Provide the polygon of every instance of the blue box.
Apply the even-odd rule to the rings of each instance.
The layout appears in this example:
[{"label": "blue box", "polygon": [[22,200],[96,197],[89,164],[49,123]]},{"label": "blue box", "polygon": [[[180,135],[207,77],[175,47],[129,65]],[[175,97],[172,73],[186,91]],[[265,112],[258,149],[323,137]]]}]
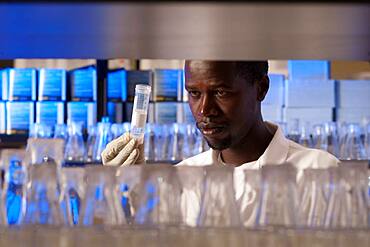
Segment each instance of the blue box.
[{"label": "blue box", "polygon": [[16,69],[12,68],[7,70],[7,83],[8,95],[7,97],[9,101],[36,101],[36,87],[37,73],[36,69],[28,68]]},{"label": "blue box", "polygon": [[34,102],[6,102],[6,133],[9,134],[24,134],[28,132],[30,124],[34,123]]},{"label": "blue box", "polygon": [[175,123],[182,118],[181,110],[182,106],[183,103],[173,102],[155,102],[154,105],[154,112],[155,116],[154,119],[155,123],[164,124]]},{"label": "blue box", "polygon": [[107,106],[107,110],[109,118],[111,123],[122,123],[124,114],[123,103],[119,102],[108,102]]},{"label": "blue box", "polygon": [[268,92],[267,93],[264,100],[262,101],[262,105],[281,107],[284,105],[284,92],[285,76],[281,74],[269,74],[270,83]]},{"label": "blue box", "polygon": [[316,108],[320,107],[329,108],[335,107],[335,80],[286,80],[285,93],[285,106],[290,107],[307,107]]},{"label": "blue box", "polygon": [[287,107],[289,108],[283,108],[283,121],[288,123],[288,129],[290,129],[291,125],[294,121],[292,120],[297,119],[299,119],[301,125],[305,123],[305,122],[309,122],[312,127],[315,124],[321,124],[325,122],[333,121],[333,111],[334,113],[333,108],[322,108],[324,107],[316,108],[291,108]]},{"label": "blue box", "polygon": [[339,80],[338,83],[338,107],[345,108],[349,107],[350,108],[355,108],[370,107],[370,80]]},{"label": "blue box", "polygon": [[6,133],[6,107],[5,102],[0,102],[0,134],[2,134]]},{"label": "blue box", "polygon": [[8,98],[8,73],[7,69],[2,69],[4,70],[0,70],[0,100],[7,100]]},{"label": "blue box", "polygon": [[107,93],[108,101],[117,102],[126,101],[127,99],[127,73],[125,69],[119,69],[117,70],[111,71],[108,73],[107,86]]},{"label": "blue box", "polygon": [[179,110],[178,108],[177,122],[180,123],[184,123],[193,124],[195,123],[195,119],[194,116],[193,116],[188,102],[178,103]]},{"label": "blue box", "polygon": [[38,101],[66,101],[66,70],[62,69],[40,69],[38,79]]},{"label": "blue box", "polygon": [[69,124],[74,121],[75,122],[82,122],[84,123],[84,127],[87,128],[96,124],[96,117],[97,119],[96,110],[96,103],[92,102],[68,102],[67,105],[67,123]]},{"label": "blue box", "polygon": [[329,61],[321,60],[289,60],[288,63],[288,69],[289,79],[292,80],[328,80],[330,77],[330,65]]},{"label": "blue box", "polygon": [[93,66],[88,66],[86,67],[80,68],[73,70],[69,71],[70,76],[71,90],[71,97],[72,101],[96,101],[97,97],[97,77],[96,68]]},{"label": "blue box", "polygon": [[[144,84],[152,86],[152,82],[153,72],[150,70],[130,70],[128,71],[127,72],[127,100],[133,102],[134,100],[135,92],[135,88],[137,84]],[[152,97],[153,89],[150,98],[151,101]]]},{"label": "blue box", "polygon": [[[131,102],[126,102],[124,107],[125,109],[125,122],[131,122],[133,106],[133,103]],[[148,109],[147,122],[152,123],[156,122],[155,121],[154,108],[154,104],[156,103],[150,102],[148,106]]]},{"label": "blue box", "polygon": [[64,103],[62,102],[36,102],[36,123],[43,123],[48,125],[63,124],[64,122]]},{"label": "blue box", "polygon": [[183,76],[183,70],[177,69],[154,69],[153,92],[153,101],[159,102],[160,101],[182,101]]}]

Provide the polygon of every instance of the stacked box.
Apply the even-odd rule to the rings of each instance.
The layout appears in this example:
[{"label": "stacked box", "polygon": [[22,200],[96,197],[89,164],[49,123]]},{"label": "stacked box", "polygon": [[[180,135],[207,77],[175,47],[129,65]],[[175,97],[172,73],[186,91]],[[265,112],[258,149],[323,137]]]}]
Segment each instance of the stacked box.
[{"label": "stacked box", "polygon": [[40,69],[38,79],[39,84],[38,85],[38,101],[66,101],[66,70],[62,69]]},{"label": "stacked box", "polygon": [[182,101],[183,76],[183,70],[177,69],[154,69],[153,89],[152,87],[153,95],[153,101],[157,102],[164,101]]},{"label": "stacked box", "polygon": [[8,73],[7,69],[2,69],[4,70],[0,70],[0,101],[4,101],[8,99]]},{"label": "stacked box", "polygon": [[67,105],[67,117],[68,115],[67,123],[69,124],[72,122],[82,122],[84,123],[84,127],[87,128],[96,124],[96,107],[97,107],[95,102],[68,102]]},{"label": "stacked box", "polygon": [[155,116],[154,119],[156,123],[163,124],[175,123],[177,120],[182,118],[181,113],[181,111],[182,103],[174,102],[156,102],[154,106],[154,112]]},{"label": "stacked box", "polygon": [[110,122],[115,123],[122,123],[123,121],[124,112],[123,103],[121,102],[108,102],[107,105],[107,110]]},{"label": "stacked box", "polygon": [[97,77],[96,68],[93,66],[89,66],[80,68],[69,71],[70,79],[70,92],[72,101],[76,101],[95,102],[97,99]]},{"label": "stacked box", "polygon": [[34,102],[6,102],[6,133],[9,134],[24,134],[28,132],[30,124],[34,123]]},{"label": "stacked box", "polygon": [[36,82],[37,78],[36,69],[29,68],[25,69],[18,69],[12,68],[5,71],[6,75],[3,74],[3,77],[6,77],[7,89],[8,91],[7,96],[7,100],[12,101],[36,101]]},{"label": "stacked box", "polygon": [[64,123],[64,103],[62,102],[48,102],[44,101],[46,102],[36,102],[36,123],[41,123],[49,125],[62,124]]},{"label": "stacked box", "polygon": [[127,73],[125,69],[116,69],[118,70],[113,70],[109,72],[108,71],[107,86],[107,93],[108,101],[113,102],[119,102],[126,101],[127,99]]},{"label": "stacked box", "polygon": [[5,102],[1,102],[0,100],[0,134],[4,134],[6,131],[6,107]]},{"label": "stacked box", "polygon": [[[127,72],[127,100],[131,102],[133,102],[135,94],[135,88],[137,84],[144,84],[152,86],[152,82],[153,72],[150,70],[130,70],[128,71]],[[152,99],[152,93],[150,99],[151,101]]]},{"label": "stacked box", "polygon": [[330,78],[330,65],[329,61],[321,60],[289,60],[288,63],[288,69],[289,79],[292,80],[326,80]]}]

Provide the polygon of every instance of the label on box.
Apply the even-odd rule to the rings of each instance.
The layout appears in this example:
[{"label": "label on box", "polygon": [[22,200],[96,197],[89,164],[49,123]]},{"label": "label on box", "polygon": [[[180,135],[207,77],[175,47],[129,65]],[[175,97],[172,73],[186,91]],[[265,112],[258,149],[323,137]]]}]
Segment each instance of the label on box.
[{"label": "label on box", "polygon": [[64,106],[63,102],[36,102],[36,123],[42,123],[50,125],[61,124],[65,123],[64,122]]},{"label": "label on box", "polygon": [[6,105],[6,122],[7,134],[23,133],[27,133],[29,129],[29,125],[34,122],[34,103],[32,102],[7,102]]},{"label": "label on box", "polygon": [[294,80],[298,79],[299,80],[303,79],[306,80],[306,79],[311,80],[328,80],[330,77],[330,65],[329,61],[321,60],[289,60],[288,63],[289,79]]},{"label": "label on box", "polygon": [[181,93],[183,86],[183,81],[182,83],[183,75],[183,71],[178,69],[157,69],[154,71],[153,96],[153,101],[181,101],[182,97],[182,93]]},{"label": "label on box", "polygon": [[[127,71],[127,99],[128,101],[132,101],[134,100],[135,92],[135,88],[137,84],[144,84],[153,86],[152,85],[152,71],[148,70],[134,70],[130,71]],[[151,95],[150,100],[153,99]]]},{"label": "label on box", "polygon": [[36,100],[36,69],[8,69],[8,101],[27,101]]},{"label": "label on box", "polygon": [[39,96],[38,94],[39,101],[62,101],[66,100],[66,71],[62,69],[40,69],[39,72]]},{"label": "label on box", "polygon": [[109,101],[113,101],[118,102],[127,100],[127,74],[126,70],[122,69],[119,70],[108,72],[107,92],[108,98]]},{"label": "label on box", "polygon": [[72,122],[83,122],[85,128],[96,124],[96,103],[90,102],[68,102],[67,105],[67,123],[69,124]]},{"label": "label on box", "polygon": [[174,102],[156,102],[155,104],[154,102],[155,122],[161,124],[173,123],[177,122],[177,107],[178,103]]},{"label": "label on box", "polygon": [[97,96],[96,95],[97,80],[97,76],[95,67],[91,66],[89,66],[89,67],[77,69],[70,72],[71,74],[71,97],[73,101],[96,101]]}]

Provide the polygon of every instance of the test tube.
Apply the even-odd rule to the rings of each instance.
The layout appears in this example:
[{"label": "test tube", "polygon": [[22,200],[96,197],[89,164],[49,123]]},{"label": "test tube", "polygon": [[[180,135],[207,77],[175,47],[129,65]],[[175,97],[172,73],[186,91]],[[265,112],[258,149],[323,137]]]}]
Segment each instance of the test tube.
[{"label": "test tube", "polygon": [[140,144],[142,144],[144,140],[145,126],[147,117],[151,88],[149,85],[139,84],[135,86],[135,93],[133,109],[132,113],[131,128],[131,133],[134,138],[138,139]]}]

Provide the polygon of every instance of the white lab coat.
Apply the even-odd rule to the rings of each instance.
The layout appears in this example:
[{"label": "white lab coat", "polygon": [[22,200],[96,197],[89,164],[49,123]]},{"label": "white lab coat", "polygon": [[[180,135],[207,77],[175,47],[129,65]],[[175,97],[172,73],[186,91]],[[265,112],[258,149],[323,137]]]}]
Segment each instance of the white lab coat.
[{"label": "white lab coat", "polygon": [[[273,165],[278,165],[286,163],[291,163],[297,168],[297,179],[299,180],[302,175],[302,171],[307,168],[327,168],[333,166],[337,166],[339,160],[329,153],[321,150],[306,148],[286,138],[283,133],[280,127],[268,122],[265,122],[267,126],[274,135],[272,140],[263,154],[257,161],[246,163],[235,168],[234,173],[234,188],[237,201],[242,195],[245,188],[244,173],[242,172],[246,169],[259,169],[266,164]],[[219,165],[223,165],[219,158],[219,151],[211,149],[207,151],[182,161],[176,166],[196,166]],[[192,208],[191,212],[187,212],[187,214],[190,218],[186,220],[189,225],[194,225],[196,221],[196,216],[199,211],[199,202],[194,205],[187,205],[186,208]],[[195,197],[193,201],[197,201]]]}]

